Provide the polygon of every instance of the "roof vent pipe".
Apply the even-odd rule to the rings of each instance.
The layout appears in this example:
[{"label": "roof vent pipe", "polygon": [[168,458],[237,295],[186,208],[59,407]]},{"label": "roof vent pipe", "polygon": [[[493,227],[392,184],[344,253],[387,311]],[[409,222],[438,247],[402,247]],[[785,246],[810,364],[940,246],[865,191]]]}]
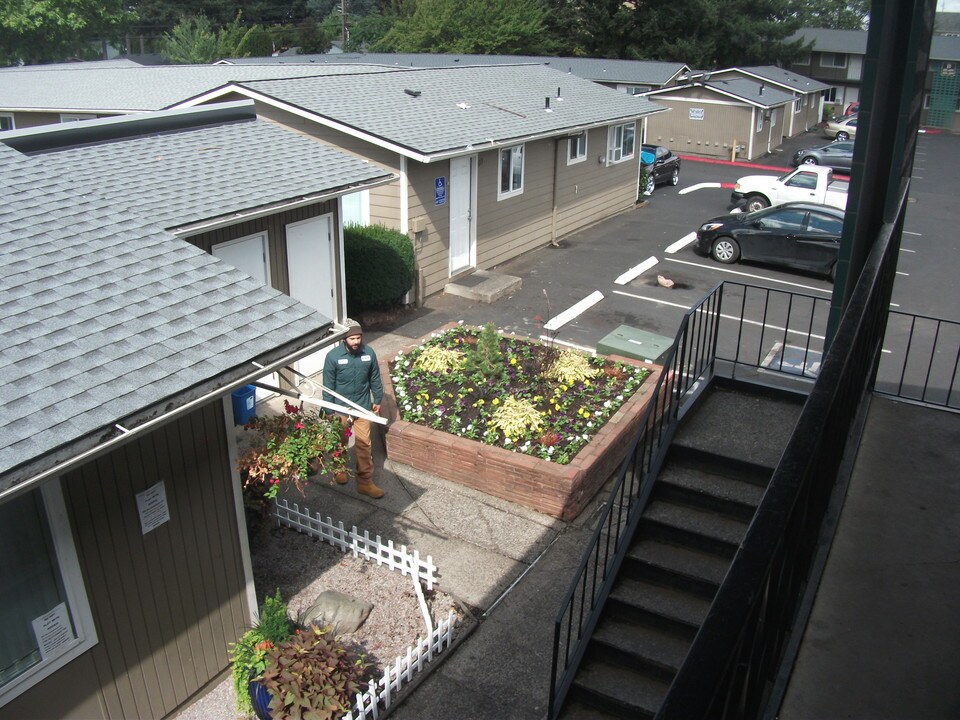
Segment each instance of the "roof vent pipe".
[{"label": "roof vent pipe", "polygon": [[551,112],[550,105],[550,97],[546,95],[545,100],[544,110],[548,112]]},{"label": "roof vent pipe", "polygon": [[764,85],[765,84],[761,83],[759,88],[759,92],[758,94],[762,96],[763,94],[764,89]]},{"label": "roof vent pipe", "polygon": [[422,92],[418,90],[406,89],[405,88],[404,92],[409,95],[413,97],[420,97]]}]

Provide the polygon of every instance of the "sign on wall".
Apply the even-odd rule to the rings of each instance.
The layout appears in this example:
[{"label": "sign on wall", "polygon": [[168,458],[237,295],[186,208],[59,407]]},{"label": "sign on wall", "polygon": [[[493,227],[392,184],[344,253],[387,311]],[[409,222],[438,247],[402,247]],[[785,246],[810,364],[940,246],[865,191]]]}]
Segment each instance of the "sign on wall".
[{"label": "sign on wall", "polygon": [[444,204],[446,199],[446,178],[441,176],[442,177],[435,178],[435,206],[439,206]]},{"label": "sign on wall", "polygon": [[142,531],[144,535],[170,520],[170,517],[163,480],[135,495],[140,518]]},{"label": "sign on wall", "polygon": [[700,121],[704,120],[704,108],[695,108],[691,107],[688,111],[688,118],[691,120],[695,120]]}]

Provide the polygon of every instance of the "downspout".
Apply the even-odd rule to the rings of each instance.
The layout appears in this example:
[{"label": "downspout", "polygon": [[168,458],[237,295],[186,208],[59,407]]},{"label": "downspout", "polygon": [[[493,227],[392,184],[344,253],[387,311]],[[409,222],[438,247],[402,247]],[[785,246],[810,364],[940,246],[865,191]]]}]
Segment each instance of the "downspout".
[{"label": "downspout", "polygon": [[409,232],[409,193],[407,164],[408,160],[406,156],[400,155],[400,168],[399,172],[400,176],[400,216],[399,220],[401,233],[406,234]]},{"label": "downspout", "polygon": [[754,139],[756,135],[756,118],[757,108],[753,107],[751,111],[749,133],[749,138],[747,160],[753,161],[753,155]]},{"label": "downspout", "polygon": [[562,138],[558,137],[555,140],[552,198],[551,227],[551,233],[550,246],[559,247],[557,237],[558,191],[559,167],[559,156]]}]

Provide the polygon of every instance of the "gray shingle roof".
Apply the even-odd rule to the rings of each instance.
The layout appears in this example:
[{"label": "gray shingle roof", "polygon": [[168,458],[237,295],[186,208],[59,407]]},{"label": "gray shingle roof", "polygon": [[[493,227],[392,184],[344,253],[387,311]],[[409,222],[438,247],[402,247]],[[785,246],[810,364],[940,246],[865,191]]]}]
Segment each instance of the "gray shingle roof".
[{"label": "gray shingle roof", "polygon": [[[125,207],[140,217],[150,218],[168,230],[203,221],[339,190],[389,178],[389,171],[338,151],[308,137],[263,120],[252,119],[131,137],[41,152],[38,156],[42,164],[56,174],[70,174],[78,183],[97,188],[98,194],[118,207]],[[145,115],[123,121],[137,123],[150,117]]]},{"label": "gray shingle roof", "polygon": [[[865,55],[867,43],[867,31],[822,29],[818,28],[801,28],[788,39],[788,41],[799,39],[809,42],[813,42],[813,51]],[[932,38],[930,56],[932,60],[960,61],[960,37],[935,36]]]},{"label": "gray shingle roof", "polygon": [[[492,142],[509,142],[542,135],[561,134],[580,127],[637,118],[664,109],[646,99],[610,89],[586,80],[539,65],[497,66],[412,69],[377,75],[364,74],[245,83],[241,86],[425,155],[462,151],[469,146],[480,149]],[[546,97],[550,97],[550,113],[545,110]],[[408,89],[420,95],[407,94]],[[559,89],[562,100],[556,98]]]},{"label": "gray shingle roof", "polygon": [[283,348],[299,347],[320,336],[330,321],[288,296],[262,286],[239,271],[99,197],[91,187],[55,173],[41,163],[0,144],[0,307],[0,490],[52,464],[51,457],[95,445],[114,423],[152,406],[197,392],[198,387],[250,369],[250,361]]},{"label": "gray shingle roof", "polygon": [[211,65],[195,66],[168,66],[84,67],[83,62],[69,68],[38,66],[8,69],[0,72],[0,110],[35,110],[113,113],[138,112],[162,109],[226,83],[235,81],[368,72],[390,72],[391,68],[354,65],[320,66],[292,66],[274,65],[252,66]]},{"label": "gray shingle roof", "polygon": [[771,82],[801,93],[819,92],[828,89],[829,85],[788,70],[774,66],[752,66],[748,67],[738,67],[712,73],[715,78],[719,75],[729,73],[744,73],[757,79]]},{"label": "gray shingle roof", "polygon": [[249,58],[229,59],[229,63],[244,64],[262,64],[266,62],[278,64],[304,64],[360,63],[412,68],[517,64],[546,64],[555,69],[597,82],[604,82],[661,86],[688,67],[684,63],[638,60],[623,60],[600,58],[458,54],[404,53],[379,53],[345,54],[327,54],[282,56],[267,58]]},{"label": "gray shingle roof", "polygon": [[[767,85],[761,89],[761,83],[744,78],[736,77],[724,80],[710,80],[706,82],[697,82],[695,86],[702,86],[734,97],[745,102],[764,108],[770,108],[782,105],[795,99],[795,95]],[[668,99],[672,95],[685,95],[686,89],[693,85],[681,85],[650,93],[655,99],[659,98]]]}]

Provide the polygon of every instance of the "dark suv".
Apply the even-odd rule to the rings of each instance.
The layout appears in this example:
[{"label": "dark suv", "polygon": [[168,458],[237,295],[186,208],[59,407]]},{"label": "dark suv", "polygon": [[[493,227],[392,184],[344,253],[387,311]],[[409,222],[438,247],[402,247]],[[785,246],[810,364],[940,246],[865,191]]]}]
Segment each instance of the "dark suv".
[{"label": "dark suv", "polygon": [[642,168],[648,172],[647,188],[641,188],[641,194],[650,194],[655,186],[669,182],[674,186],[678,184],[681,158],[665,147],[643,144],[641,148],[641,158]]}]

